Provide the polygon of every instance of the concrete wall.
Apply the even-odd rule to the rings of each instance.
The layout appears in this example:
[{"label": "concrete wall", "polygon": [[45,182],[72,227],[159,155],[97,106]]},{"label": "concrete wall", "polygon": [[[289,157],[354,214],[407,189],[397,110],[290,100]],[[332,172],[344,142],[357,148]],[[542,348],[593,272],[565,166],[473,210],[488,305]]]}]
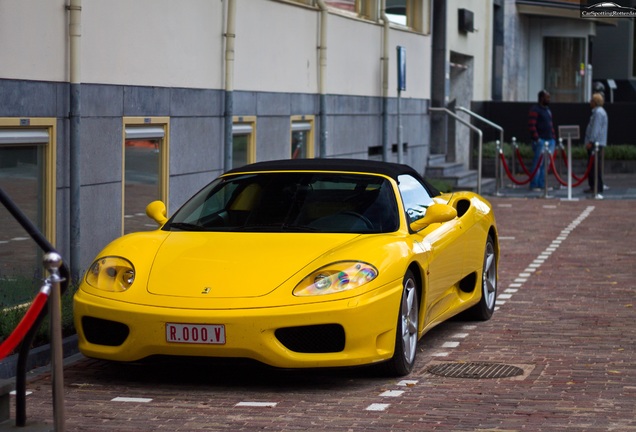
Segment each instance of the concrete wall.
[{"label": "concrete wall", "polygon": [[[472,57],[472,93],[475,101],[491,100],[492,39],[492,22],[493,6],[491,0],[450,0],[447,6],[447,31],[448,39],[447,43],[449,53],[453,52],[465,56]],[[473,12],[475,31],[464,33],[458,31],[458,9],[466,9]]]},{"label": "concrete wall", "polygon": [[[166,116],[170,118],[169,213],[173,212],[192,194],[223,171],[223,92],[218,90],[128,86],[97,84],[84,84],[81,88],[81,230],[82,268],[86,268],[94,256],[107,243],[120,235],[122,211],[122,150],[123,116]],[[58,117],[57,158],[57,191],[56,204],[58,249],[67,256],[69,252],[69,169],[68,84],[10,80],[0,80],[0,92],[3,96],[0,117]],[[290,119],[292,115],[305,114],[318,115],[318,96],[309,94],[238,91],[235,97],[236,113],[257,117],[257,161],[289,157]],[[382,99],[378,97],[331,95],[328,99],[328,157],[377,158],[369,155],[370,148],[382,146]],[[426,100],[404,99],[401,107],[404,141],[409,144],[404,161],[424,173],[428,151],[429,124]],[[389,109],[392,114],[389,120],[390,143],[397,144],[397,99],[391,99]],[[393,153],[390,160],[397,161],[397,154]]]}]

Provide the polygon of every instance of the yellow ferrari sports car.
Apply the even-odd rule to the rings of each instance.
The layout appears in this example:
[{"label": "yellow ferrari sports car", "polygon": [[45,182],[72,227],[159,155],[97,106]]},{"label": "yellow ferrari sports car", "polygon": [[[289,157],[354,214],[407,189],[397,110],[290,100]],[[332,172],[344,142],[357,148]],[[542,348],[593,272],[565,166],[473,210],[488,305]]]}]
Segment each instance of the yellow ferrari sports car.
[{"label": "yellow ferrari sports car", "polygon": [[434,326],[461,312],[483,321],[493,314],[497,289],[498,237],[493,209],[485,199],[472,192],[439,193],[409,165],[351,159],[306,159],[260,162],[229,171],[201,189],[168,219],[165,205],[158,200],[148,205],[146,213],[159,224],[158,230],[128,234],[107,245],[89,267],[74,298],[74,315],[81,353],[89,357],[118,361],[135,361],[157,355],[247,358],[280,368],[338,367],[377,364],[388,374],[401,377],[413,369],[419,339]]}]

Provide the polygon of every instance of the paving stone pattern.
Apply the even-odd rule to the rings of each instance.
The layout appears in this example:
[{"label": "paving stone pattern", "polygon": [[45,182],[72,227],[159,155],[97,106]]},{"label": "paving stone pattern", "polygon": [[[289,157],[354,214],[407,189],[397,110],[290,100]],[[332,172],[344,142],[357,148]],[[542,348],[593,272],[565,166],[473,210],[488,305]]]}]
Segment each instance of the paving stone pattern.
[{"label": "paving stone pattern", "polygon": [[[295,431],[300,430],[355,431],[636,431],[635,261],[636,257],[634,218],[636,200],[588,200],[570,201],[515,197],[492,197],[501,237],[498,309],[490,322],[450,321],[435,328],[421,339],[415,371],[405,379],[382,378],[365,369],[318,371],[281,371],[255,365],[206,361],[167,361],[138,365],[119,365],[78,357],[65,368],[66,431]],[[523,376],[501,379],[446,378],[428,372],[429,367],[441,362],[494,362],[523,368]],[[38,373],[29,381],[28,421],[47,425],[53,422],[50,374]]]}]

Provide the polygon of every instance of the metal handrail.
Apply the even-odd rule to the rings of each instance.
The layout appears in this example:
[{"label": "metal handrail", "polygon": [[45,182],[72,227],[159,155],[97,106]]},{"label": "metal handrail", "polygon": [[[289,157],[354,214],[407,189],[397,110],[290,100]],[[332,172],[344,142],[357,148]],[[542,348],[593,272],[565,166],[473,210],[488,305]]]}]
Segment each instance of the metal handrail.
[{"label": "metal handrail", "polygon": [[482,162],[483,140],[483,134],[481,130],[465,120],[456,115],[453,111],[443,107],[429,107],[429,111],[443,112],[452,117],[457,121],[458,121],[477,133],[479,137],[478,144],[478,168],[477,189],[477,193],[481,195],[482,171]]},{"label": "metal handrail", "polygon": [[[483,117],[464,107],[459,106],[457,109],[462,111],[479,120],[496,129],[500,131],[500,144],[503,149],[504,139],[504,129],[499,125]],[[499,195],[499,191],[501,176],[501,172],[499,169],[499,164],[498,153],[495,156],[495,167],[496,189],[496,194]]]}]

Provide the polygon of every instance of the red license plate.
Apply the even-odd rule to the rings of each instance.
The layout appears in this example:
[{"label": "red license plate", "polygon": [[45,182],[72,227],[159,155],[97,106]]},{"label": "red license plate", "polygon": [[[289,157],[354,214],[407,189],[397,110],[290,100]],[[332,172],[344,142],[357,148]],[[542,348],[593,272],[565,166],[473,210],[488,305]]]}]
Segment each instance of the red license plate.
[{"label": "red license plate", "polygon": [[225,329],[224,325],[200,325],[190,324],[166,323],[166,341],[172,343],[208,344],[226,344],[225,333]]}]

